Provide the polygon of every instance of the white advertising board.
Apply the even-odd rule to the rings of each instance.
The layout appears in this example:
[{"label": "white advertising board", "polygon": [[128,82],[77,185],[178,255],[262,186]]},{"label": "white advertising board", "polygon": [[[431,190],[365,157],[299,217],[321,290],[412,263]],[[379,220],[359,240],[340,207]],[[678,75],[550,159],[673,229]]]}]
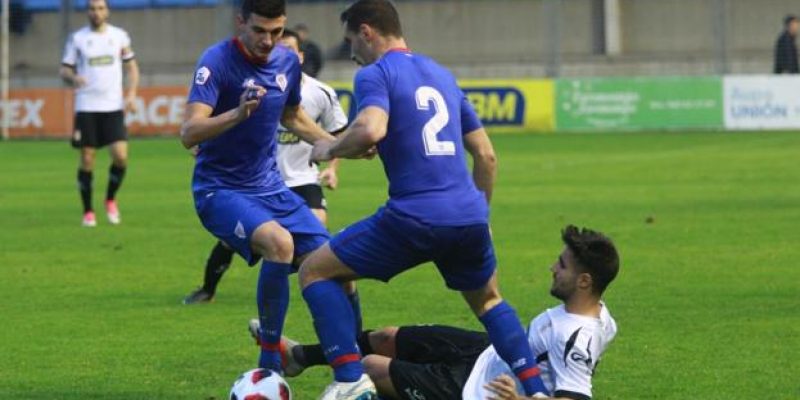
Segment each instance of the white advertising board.
[{"label": "white advertising board", "polygon": [[726,129],[740,130],[747,129],[800,129],[800,76],[763,75],[743,76],[730,75],[723,78],[723,92],[724,124]]}]

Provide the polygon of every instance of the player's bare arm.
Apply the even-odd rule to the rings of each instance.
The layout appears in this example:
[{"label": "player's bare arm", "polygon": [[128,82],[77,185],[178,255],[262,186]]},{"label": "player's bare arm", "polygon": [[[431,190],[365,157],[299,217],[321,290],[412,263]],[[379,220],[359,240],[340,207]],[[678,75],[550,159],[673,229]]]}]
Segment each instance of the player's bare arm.
[{"label": "player's bare arm", "polygon": [[485,129],[479,128],[463,136],[465,148],[473,158],[473,179],[479,190],[483,191],[486,197],[487,203],[490,202],[496,177],[497,165],[497,158],[491,142]]},{"label": "player's bare arm", "polygon": [[320,140],[324,140],[328,141],[333,140],[333,136],[318,126],[306,113],[300,105],[292,106],[287,105],[284,109],[281,119],[281,124],[295,134],[301,139],[312,144]]},{"label": "player's bare arm", "polygon": [[86,79],[82,76],[78,75],[76,70],[74,66],[68,65],[62,65],[60,68],[59,73],[62,79],[65,83],[74,87],[75,88],[80,88],[86,85]]},{"label": "player's bare arm", "polygon": [[334,142],[316,144],[312,156],[312,161],[325,161],[335,158],[361,158],[374,154],[374,146],[386,136],[389,116],[381,107],[371,106],[362,110],[348,129],[337,137]]},{"label": "player's bare arm", "polygon": [[212,117],[213,108],[205,103],[194,102],[188,103],[180,133],[182,143],[186,149],[218,136],[247,118],[258,107],[260,99],[267,91],[262,87],[254,86],[255,96],[248,90],[244,91],[240,98],[240,103],[238,107]]},{"label": "player's bare arm", "polygon": [[[124,100],[125,109],[129,111],[136,111],[136,98],[139,85],[140,77],[139,69],[137,61],[132,58],[124,61],[124,66],[127,83],[127,89]],[[132,50],[126,47],[123,51],[123,59],[127,54],[132,54]]]}]

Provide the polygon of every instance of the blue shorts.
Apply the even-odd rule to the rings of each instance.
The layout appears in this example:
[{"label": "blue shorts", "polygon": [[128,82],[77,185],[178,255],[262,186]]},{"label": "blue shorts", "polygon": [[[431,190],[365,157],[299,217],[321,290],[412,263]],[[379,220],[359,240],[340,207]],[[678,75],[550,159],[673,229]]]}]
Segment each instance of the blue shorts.
[{"label": "blue shorts", "polygon": [[253,233],[260,225],[274,220],[291,233],[294,241],[294,254],[296,258],[322,246],[329,238],[328,232],[306,205],[302,198],[289,190],[266,195],[253,195],[227,190],[207,192],[198,192],[194,194],[196,211],[204,227],[216,237],[238,252],[251,266],[257,263],[261,257],[252,252],[250,240]]},{"label": "blue shorts", "polygon": [[496,260],[488,224],[460,226],[430,226],[384,207],[379,209],[375,214],[344,229],[330,241],[331,250],[342,262],[361,276],[380,280],[385,282],[404,271],[425,262],[432,261],[439,270],[449,288],[461,291],[476,290],[486,284],[493,274],[496,267]]}]

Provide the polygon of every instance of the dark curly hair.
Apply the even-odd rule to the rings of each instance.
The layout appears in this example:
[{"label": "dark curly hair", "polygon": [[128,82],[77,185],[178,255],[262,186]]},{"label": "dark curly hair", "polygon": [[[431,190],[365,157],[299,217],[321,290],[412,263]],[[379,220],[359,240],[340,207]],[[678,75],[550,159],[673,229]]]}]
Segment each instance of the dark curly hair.
[{"label": "dark curly hair", "polygon": [[588,273],[592,276],[593,290],[596,294],[601,295],[607,287],[615,278],[619,269],[619,255],[612,240],[603,234],[586,228],[578,228],[573,225],[568,225],[562,231],[562,239],[565,244],[573,253],[579,264],[579,268]]}]

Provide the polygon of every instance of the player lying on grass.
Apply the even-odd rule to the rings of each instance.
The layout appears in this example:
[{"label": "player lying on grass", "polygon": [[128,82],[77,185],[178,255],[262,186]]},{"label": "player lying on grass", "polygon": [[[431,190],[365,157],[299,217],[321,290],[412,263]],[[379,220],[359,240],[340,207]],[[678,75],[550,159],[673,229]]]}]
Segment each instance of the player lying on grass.
[{"label": "player lying on grass", "polygon": [[[618,253],[612,241],[600,232],[568,226],[561,232],[565,247],[550,269],[553,278],[550,294],[562,301],[561,305],[546,310],[533,319],[528,328],[528,343],[534,353],[550,398],[584,400],[592,397],[592,376],[602,354],[615,335],[617,326],[601,297],[608,284],[616,277],[619,267]],[[520,383],[491,345],[487,334],[446,326],[422,325],[418,326],[390,327],[361,333],[358,338],[359,347],[365,356],[362,361],[366,371],[375,384],[380,395],[385,398],[414,400],[425,399],[525,399]],[[300,345],[287,339],[284,353],[288,363],[285,370],[287,376],[297,376],[307,367],[327,364],[320,344]],[[251,334],[258,334],[258,320],[250,323]]]}]

